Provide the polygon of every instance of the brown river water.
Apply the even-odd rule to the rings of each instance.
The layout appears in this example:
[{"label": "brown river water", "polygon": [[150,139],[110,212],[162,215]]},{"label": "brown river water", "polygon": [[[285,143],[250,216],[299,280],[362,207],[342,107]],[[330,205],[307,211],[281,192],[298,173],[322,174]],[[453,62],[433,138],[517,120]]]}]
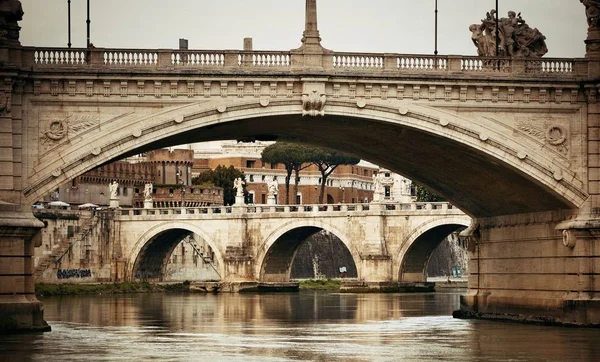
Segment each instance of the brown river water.
[{"label": "brown river water", "polygon": [[45,317],[52,327],[52,331],[44,334],[0,336],[0,361],[134,361],[141,360],[164,361],[532,361],[600,361],[600,329],[554,327],[498,322],[452,319],[451,312],[458,308],[459,294],[451,291],[419,294],[343,294],[308,291],[286,294],[145,294],[110,296],[74,296],[45,298]]}]

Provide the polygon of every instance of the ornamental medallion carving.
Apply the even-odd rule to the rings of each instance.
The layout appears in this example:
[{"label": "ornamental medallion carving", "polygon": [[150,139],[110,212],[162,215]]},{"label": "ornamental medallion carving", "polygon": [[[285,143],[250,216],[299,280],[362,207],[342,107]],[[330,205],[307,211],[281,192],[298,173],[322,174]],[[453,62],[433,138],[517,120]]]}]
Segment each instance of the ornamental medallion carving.
[{"label": "ornamental medallion carving", "polygon": [[567,141],[568,137],[568,132],[566,127],[556,124],[551,124],[547,121],[543,121],[540,125],[536,122],[526,121],[516,121],[516,127],[517,129],[532,136],[545,143],[555,148],[560,154],[567,155],[569,150]]},{"label": "ornamental medallion carving", "polygon": [[42,130],[42,133],[40,138],[43,144],[47,146],[51,146],[55,143],[59,142],[66,138],[71,137],[99,124],[99,120],[98,116],[88,116],[86,117],[71,115],[64,118],[51,120],[45,129]]},{"label": "ornamental medallion carving", "polygon": [[311,94],[304,94],[302,97],[302,117],[307,115],[312,116],[324,116],[324,108],[326,100],[326,96],[323,94],[319,94],[316,90],[312,90]]}]

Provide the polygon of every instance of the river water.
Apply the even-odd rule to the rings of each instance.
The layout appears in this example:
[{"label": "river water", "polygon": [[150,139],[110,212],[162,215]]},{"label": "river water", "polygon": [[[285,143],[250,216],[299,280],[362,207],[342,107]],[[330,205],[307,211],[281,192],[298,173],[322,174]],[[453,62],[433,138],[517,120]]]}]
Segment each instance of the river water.
[{"label": "river water", "polygon": [[553,327],[498,322],[452,319],[451,312],[458,308],[459,294],[451,292],[412,294],[345,294],[304,291],[299,293],[279,294],[146,294],[111,296],[82,296],[45,298],[45,317],[53,329],[48,334],[0,336],[0,361],[133,361],[137,360],[180,361],[440,361],[600,361],[600,331],[596,329]]}]

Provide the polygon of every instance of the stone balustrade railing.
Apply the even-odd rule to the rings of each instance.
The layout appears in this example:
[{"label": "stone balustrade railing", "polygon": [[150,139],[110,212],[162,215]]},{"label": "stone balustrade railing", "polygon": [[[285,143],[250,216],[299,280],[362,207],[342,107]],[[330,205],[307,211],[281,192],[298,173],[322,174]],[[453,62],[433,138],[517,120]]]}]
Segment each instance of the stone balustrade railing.
[{"label": "stone balustrade railing", "polygon": [[[24,47],[22,57],[23,65],[38,69],[53,69],[81,67],[104,67],[109,69],[135,68],[162,69],[166,68],[219,70],[230,69],[303,68],[308,55],[291,51],[250,51],[228,50],[114,49],[94,48],[90,50],[83,48],[46,48]],[[564,76],[584,76],[588,74],[588,61],[584,59],[569,59],[547,58],[536,59],[514,58],[488,58],[475,56],[429,55],[333,52],[320,55],[309,55],[317,58],[309,63],[311,68],[321,63],[323,70],[373,72],[388,71],[402,73],[436,73],[447,74],[494,73],[498,76],[516,74]]]},{"label": "stone balustrade railing", "polygon": [[155,208],[151,209],[133,208],[128,208],[116,209],[117,215],[128,217],[143,216],[153,216],[159,218],[171,215],[200,215],[223,214],[277,214],[286,215],[292,217],[301,214],[322,214],[326,213],[330,216],[334,216],[337,212],[345,215],[349,213],[364,214],[394,211],[404,213],[408,212],[423,213],[445,213],[449,210],[456,212],[461,212],[456,207],[449,203],[443,202],[425,203],[427,202],[418,202],[416,203],[388,203],[366,204],[335,204],[313,205],[246,205],[173,208]]}]

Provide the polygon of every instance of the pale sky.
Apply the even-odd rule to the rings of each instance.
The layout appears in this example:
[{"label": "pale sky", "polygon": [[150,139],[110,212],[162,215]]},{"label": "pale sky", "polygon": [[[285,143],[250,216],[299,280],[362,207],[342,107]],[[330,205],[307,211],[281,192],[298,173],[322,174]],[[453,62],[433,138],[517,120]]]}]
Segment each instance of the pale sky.
[{"label": "pale sky", "polygon": [[[91,41],[96,47],[115,48],[178,48],[178,38],[188,38],[190,49],[242,49],[244,37],[253,37],[254,50],[290,50],[299,46],[304,26],[304,0],[91,0]],[[434,50],[434,0],[318,0],[318,23],[323,46],[334,51],[419,54],[432,54]],[[505,18],[508,10],[518,11],[532,28],[537,28],[545,35],[549,51],[545,57],[583,57],[585,53],[586,23],[584,8],[579,0],[499,0],[499,13]],[[471,41],[468,26],[473,23],[480,23],[486,12],[495,7],[495,0],[438,0],[438,54],[476,55],[476,50]],[[24,46],[67,47],[67,0],[21,0],[25,12],[20,39]],[[86,47],[86,0],[71,0],[72,47]]]}]

